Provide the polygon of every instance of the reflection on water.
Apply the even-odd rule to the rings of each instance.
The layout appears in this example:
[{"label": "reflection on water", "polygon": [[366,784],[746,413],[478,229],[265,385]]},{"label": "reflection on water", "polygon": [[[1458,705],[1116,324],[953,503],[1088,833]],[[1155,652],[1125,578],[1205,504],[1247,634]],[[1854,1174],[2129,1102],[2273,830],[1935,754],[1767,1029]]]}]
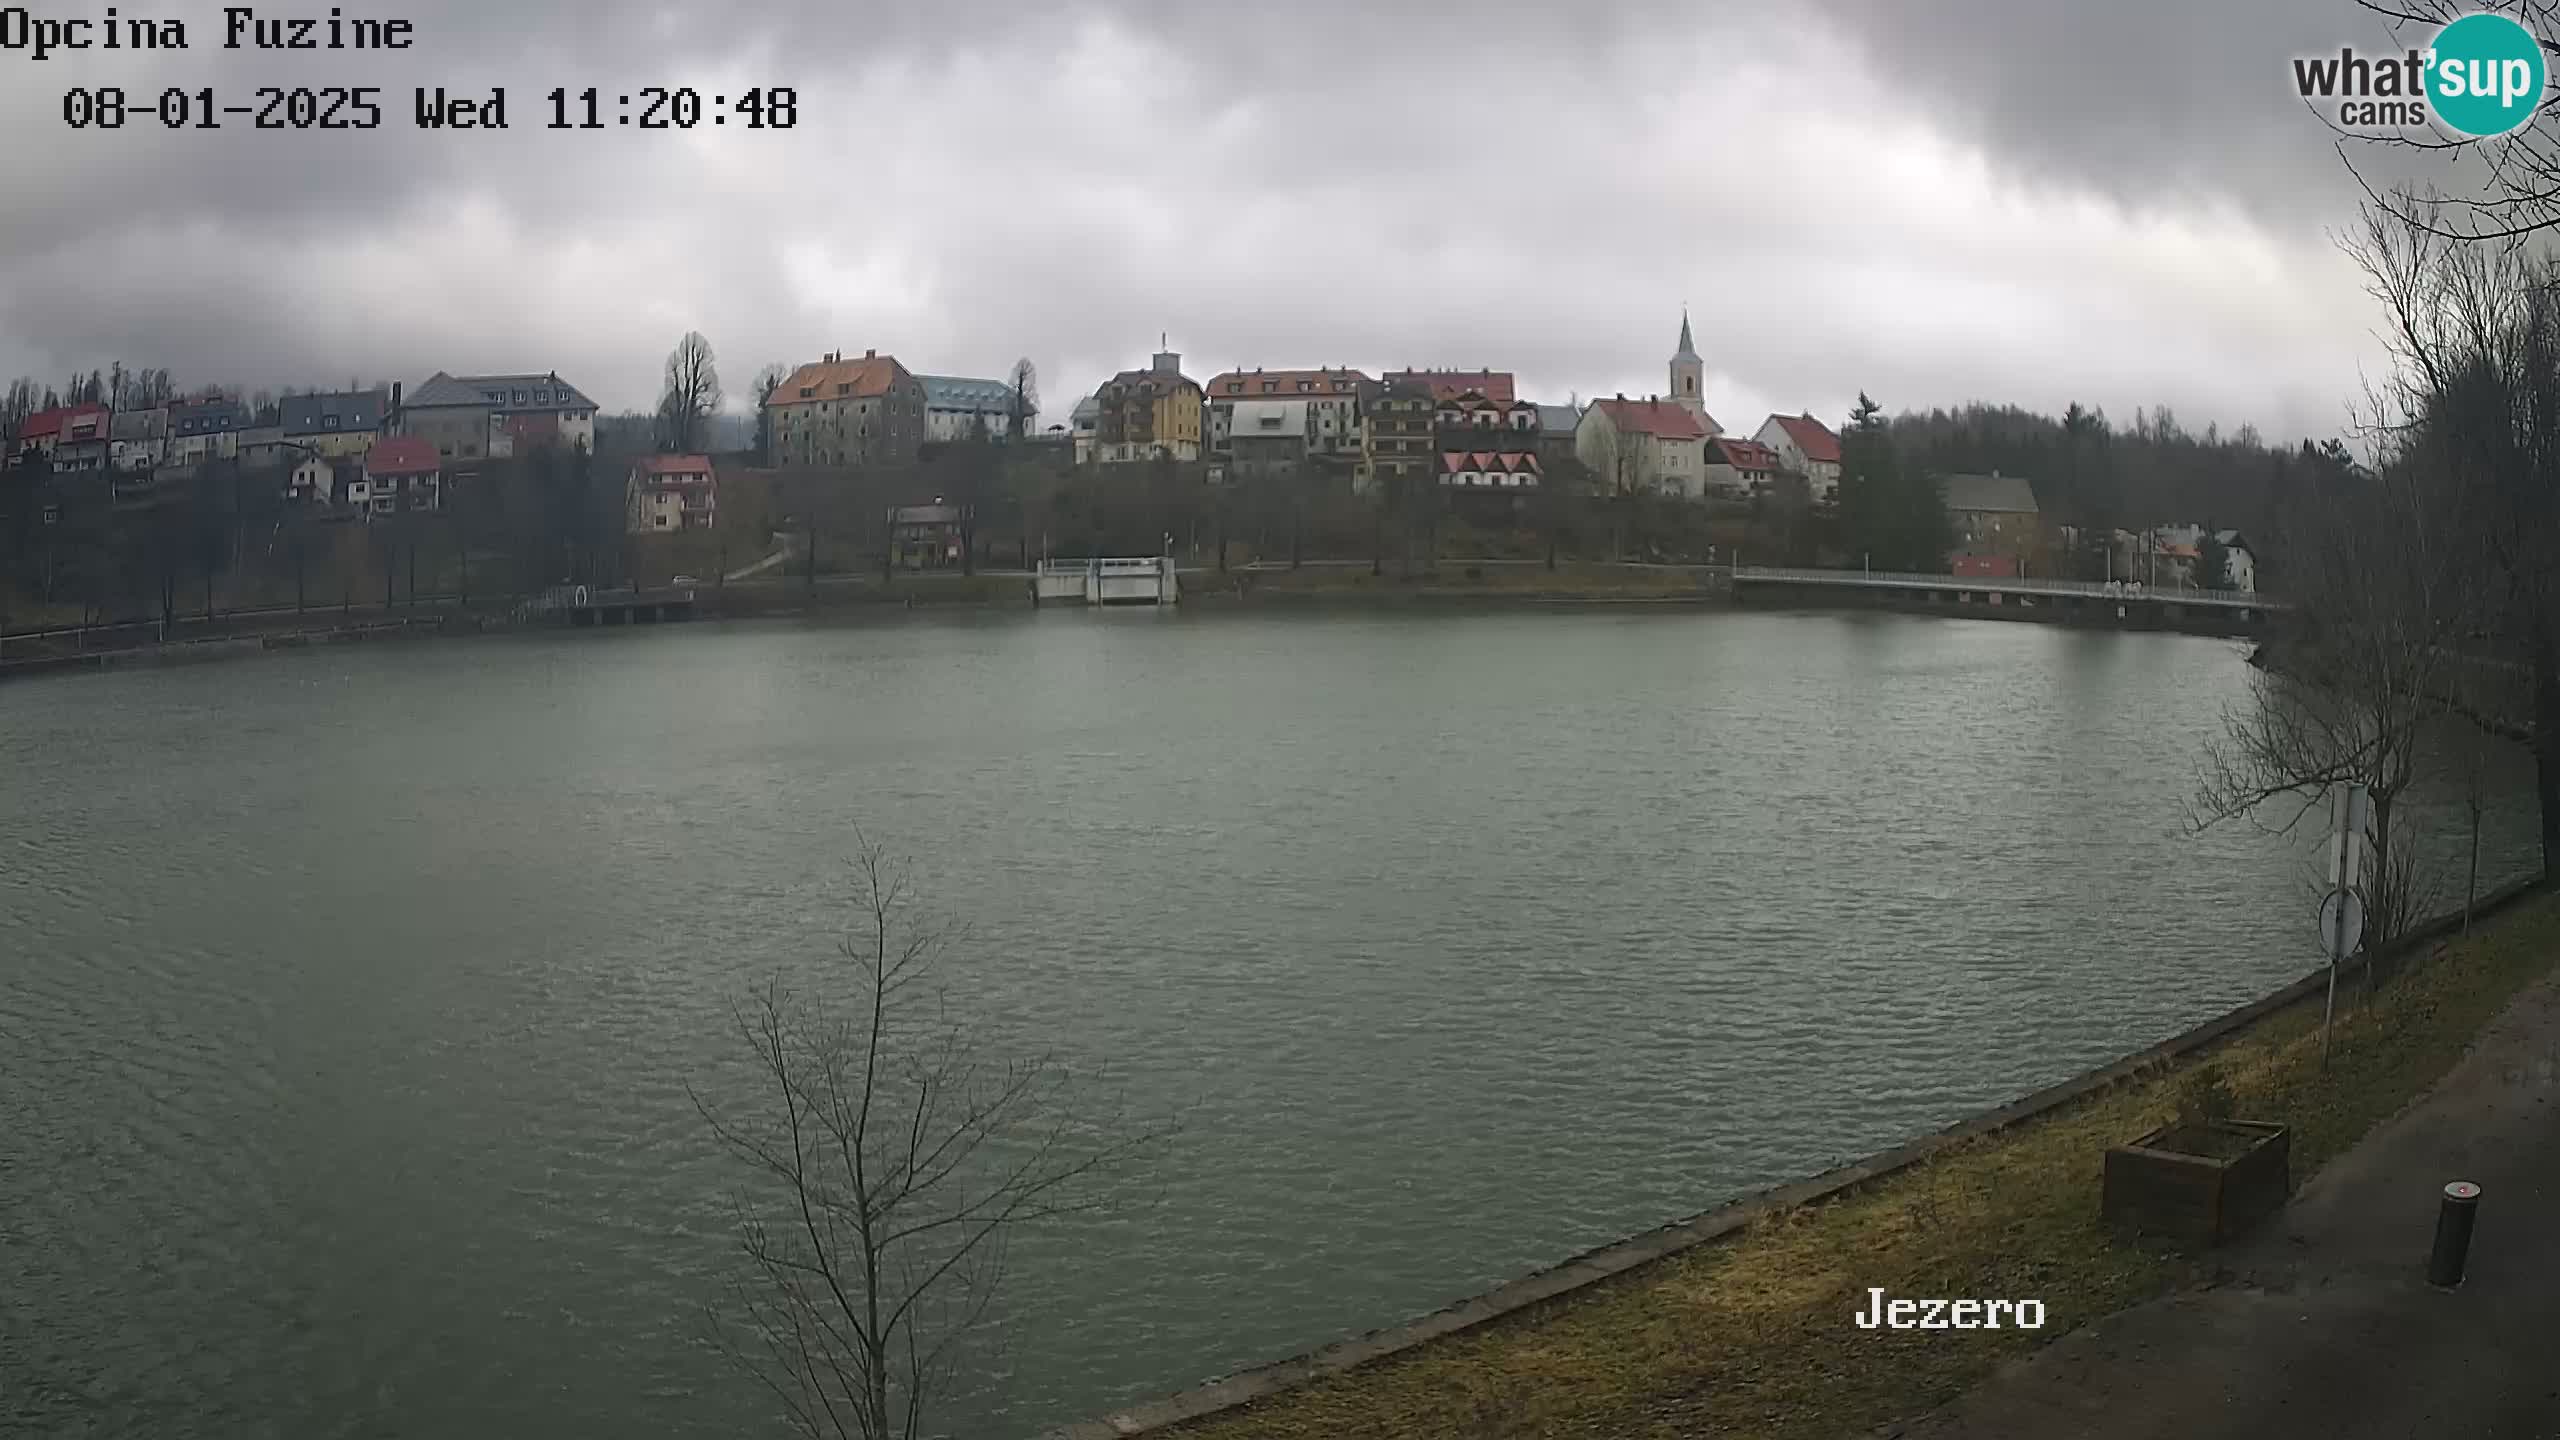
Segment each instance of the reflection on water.
[{"label": "reflection on water", "polygon": [[[1054,1048],[1185,1127],[1163,1172],[1128,1181],[1154,1202],[1017,1248],[1010,1340],[946,1417],[966,1434],[1020,1433],[1424,1310],[1597,1242],[1911,1136],[2154,1040],[2304,972],[2317,960],[2303,848],[2239,828],[2184,833],[2198,755],[2247,673],[2227,642],[1882,616],[1575,612],[1376,617],[1068,613],[517,638],[9,685],[0,711],[0,1424],[58,1436],[733,1436],[765,1417],[759,1397],[702,1350],[690,1314],[729,1266],[723,1168],[684,1093],[739,1074],[725,1007],[753,979],[824,974],[855,823],[914,858],[928,896],[972,925],[952,995],[998,1046]],[[2493,881],[2529,863],[2530,818],[2504,795],[2489,817]]]}]

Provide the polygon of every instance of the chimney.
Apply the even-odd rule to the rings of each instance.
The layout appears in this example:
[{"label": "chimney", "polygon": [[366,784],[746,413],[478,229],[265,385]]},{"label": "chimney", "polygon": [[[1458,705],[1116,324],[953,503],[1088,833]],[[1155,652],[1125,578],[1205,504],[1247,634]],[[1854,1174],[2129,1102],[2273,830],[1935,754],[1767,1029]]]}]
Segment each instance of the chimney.
[{"label": "chimney", "polygon": [[876,349],[865,349],[865,360],[873,359],[877,357]]}]

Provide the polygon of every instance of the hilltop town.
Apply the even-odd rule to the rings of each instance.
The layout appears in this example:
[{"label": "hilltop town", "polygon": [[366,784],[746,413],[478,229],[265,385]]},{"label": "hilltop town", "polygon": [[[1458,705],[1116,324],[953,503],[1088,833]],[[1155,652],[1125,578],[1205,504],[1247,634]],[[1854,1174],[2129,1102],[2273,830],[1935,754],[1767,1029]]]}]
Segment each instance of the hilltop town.
[{"label": "hilltop town", "polygon": [[[0,493],[0,615],[62,623],[130,615],[247,607],[495,590],[1015,567],[1060,554],[1167,554],[1197,566],[1361,559],[1380,577],[1431,574],[1443,560],[1823,564],[1976,576],[2070,576],[2252,590],[2255,549],[2242,529],[2166,513],[2155,483],[2147,514],[2099,479],[2111,437],[2102,415],[2065,416],[2056,452],[2001,411],[1935,417],[1954,433],[1895,459],[1895,425],[1869,404],[1840,429],[1809,413],[1774,414],[1732,431],[1706,406],[1707,370],[1684,314],[1659,393],[1539,399],[1502,369],[1237,368],[1196,380],[1170,347],[1113,376],[1045,426],[1030,361],[1005,378],[916,373],[892,353],[836,351],[755,377],[750,425],[726,414],[709,342],[690,334],[669,358],[667,390],[655,415],[614,416],[558,371],[431,375],[425,381],[284,394],[176,390],[165,371],[94,373],[57,392],[20,380],[0,402],[8,465]],[[2163,410],[2114,446],[2187,444],[2199,460],[2256,467],[2340,461],[2182,434]]]}]

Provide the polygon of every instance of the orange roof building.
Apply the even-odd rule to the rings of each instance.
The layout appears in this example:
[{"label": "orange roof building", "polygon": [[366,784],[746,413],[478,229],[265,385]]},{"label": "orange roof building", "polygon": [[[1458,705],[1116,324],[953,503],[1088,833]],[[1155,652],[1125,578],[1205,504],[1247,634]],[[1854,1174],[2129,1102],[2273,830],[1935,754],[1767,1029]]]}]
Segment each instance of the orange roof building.
[{"label": "orange roof building", "polygon": [[927,408],[923,384],[895,358],[873,350],[856,359],[832,351],[819,361],[801,365],[765,398],[774,464],[787,467],[815,467],[902,463],[912,459],[924,440]]}]

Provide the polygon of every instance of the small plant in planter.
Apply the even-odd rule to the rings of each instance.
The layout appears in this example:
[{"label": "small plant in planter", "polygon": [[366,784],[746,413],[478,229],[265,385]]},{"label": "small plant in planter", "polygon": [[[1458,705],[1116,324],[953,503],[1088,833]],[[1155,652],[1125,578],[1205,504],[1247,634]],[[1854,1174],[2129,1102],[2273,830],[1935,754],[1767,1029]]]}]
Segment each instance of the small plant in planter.
[{"label": "small plant in planter", "polygon": [[2283,1125],[2233,1119],[2234,1099],[2222,1068],[2208,1064],[2193,1071],[2179,1088],[2176,1120],[2105,1154],[2102,1188],[2102,1218],[2139,1231],[2206,1247],[2235,1237],[2280,1206],[2289,1192],[2289,1130]]}]

